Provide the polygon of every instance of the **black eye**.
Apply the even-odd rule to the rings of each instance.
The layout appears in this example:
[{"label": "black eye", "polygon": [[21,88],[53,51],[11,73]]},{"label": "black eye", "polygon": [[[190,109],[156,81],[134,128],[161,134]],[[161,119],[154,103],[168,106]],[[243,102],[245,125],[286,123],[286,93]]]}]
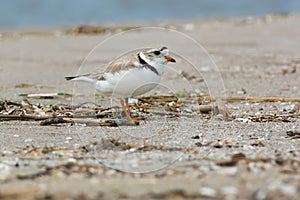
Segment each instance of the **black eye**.
[{"label": "black eye", "polygon": [[155,56],[156,55],[160,55],[160,51],[154,51]]}]

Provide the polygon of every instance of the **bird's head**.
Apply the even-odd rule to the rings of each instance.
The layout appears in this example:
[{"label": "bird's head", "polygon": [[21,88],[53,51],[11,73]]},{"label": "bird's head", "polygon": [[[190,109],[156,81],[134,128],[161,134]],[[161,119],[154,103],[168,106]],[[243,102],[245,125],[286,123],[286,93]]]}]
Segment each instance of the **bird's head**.
[{"label": "bird's head", "polygon": [[151,63],[154,64],[166,64],[169,62],[176,62],[176,60],[170,56],[169,51],[170,50],[166,47],[163,47],[159,49],[154,48],[152,49],[148,49],[140,53],[140,57],[146,62],[149,64]]}]

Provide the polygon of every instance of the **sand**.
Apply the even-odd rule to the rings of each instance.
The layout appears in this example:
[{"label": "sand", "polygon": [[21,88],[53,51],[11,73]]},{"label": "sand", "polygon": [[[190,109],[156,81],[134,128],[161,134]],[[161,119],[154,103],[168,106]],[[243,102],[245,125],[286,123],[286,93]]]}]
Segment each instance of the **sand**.
[{"label": "sand", "polygon": [[[154,117],[139,126],[116,128],[60,125],[56,126],[41,126],[36,121],[0,121],[0,197],[7,197],[23,199],[49,198],[100,199],[122,198],[139,199],[181,199],[185,198],[206,199],[296,199],[300,194],[300,151],[299,138],[287,136],[287,131],[298,131],[300,126],[299,109],[299,102],[240,102],[230,103],[222,102],[226,107],[230,115],[288,115],[294,112],[294,117],[288,122],[272,120],[268,122],[253,122],[247,118],[227,119],[217,116],[210,120],[205,120],[200,114],[195,117],[170,118]],[[203,49],[198,47],[195,43],[180,34],[159,29],[141,29],[110,39],[114,33],[109,31],[99,34],[65,34],[64,30],[48,31],[0,32],[0,99],[23,100],[20,94],[37,93],[53,93],[57,92],[82,94],[73,98],[37,99],[28,99],[32,103],[55,104],[59,103],[68,104],[100,100],[93,97],[94,91],[89,85],[64,81],[64,76],[93,71],[127,50],[150,45],[158,45],[160,40],[170,48],[178,62],[168,67],[161,86],[148,94],[167,94],[171,91],[196,91],[201,94],[209,94],[213,97],[230,97],[271,96],[299,98],[300,77],[300,15],[287,15],[241,18],[221,20],[179,22],[147,25],[171,28],[192,38],[202,45]],[[163,150],[114,149],[109,142],[113,139],[140,147],[149,144],[168,148]],[[92,49],[104,41],[102,45],[87,57]],[[90,153],[83,152],[82,147],[89,147]],[[206,56],[207,51],[214,63]],[[195,64],[194,68],[185,59]],[[187,79],[183,79],[183,71],[186,75]],[[145,138],[154,133],[154,137]]]}]

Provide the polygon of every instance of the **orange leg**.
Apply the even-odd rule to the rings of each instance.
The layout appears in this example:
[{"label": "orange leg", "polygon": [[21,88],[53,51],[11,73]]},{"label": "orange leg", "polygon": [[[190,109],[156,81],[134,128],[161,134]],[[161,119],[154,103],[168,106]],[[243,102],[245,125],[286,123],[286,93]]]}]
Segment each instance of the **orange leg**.
[{"label": "orange leg", "polygon": [[128,98],[123,99],[125,100],[125,105],[128,111],[129,112],[130,112],[129,101],[128,103]]},{"label": "orange leg", "polygon": [[124,112],[125,112],[127,118],[132,121],[138,121],[143,119],[141,118],[136,118],[131,116],[129,112],[130,112],[130,109],[128,103],[128,98],[125,98],[125,103],[123,99],[120,99],[120,103]]}]

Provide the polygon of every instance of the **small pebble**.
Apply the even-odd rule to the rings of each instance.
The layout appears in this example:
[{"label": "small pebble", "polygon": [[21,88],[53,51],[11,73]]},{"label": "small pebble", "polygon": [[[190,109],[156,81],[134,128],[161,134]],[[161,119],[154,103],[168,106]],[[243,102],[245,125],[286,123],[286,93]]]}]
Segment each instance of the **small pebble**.
[{"label": "small pebble", "polygon": [[72,140],[72,137],[66,137],[66,140]]},{"label": "small pebble", "polygon": [[134,152],[138,149],[134,148],[131,148],[130,147],[129,152]]},{"label": "small pebble", "polygon": [[68,158],[67,162],[70,163],[76,163],[78,161],[74,158]]},{"label": "small pebble", "polygon": [[80,144],[77,143],[73,145],[74,150],[75,149],[79,149],[80,148]]},{"label": "small pebble", "polygon": [[292,196],[296,195],[297,191],[297,189],[295,185],[291,185],[285,184],[283,185],[281,185],[280,188],[281,192],[285,195]]},{"label": "small pebble", "polygon": [[4,181],[5,180],[9,177],[11,169],[10,171],[10,169],[9,165],[2,163],[0,163],[0,181]]},{"label": "small pebble", "polygon": [[207,66],[204,66],[199,69],[201,72],[207,72],[211,71],[211,67]]},{"label": "small pebble", "polygon": [[217,191],[215,189],[208,187],[202,187],[199,189],[199,193],[203,196],[206,197],[210,197],[212,198],[217,196]]},{"label": "small pebble", "polygon": [[237,174],[238,170],[238,168],[236,167],[221,167],[218,171],[217,169],[217,173],[224,175],[233,176]]},{"label": "small pebble", "polygon": [[234,122],[235,121],[245,123],[249,122],[251,121],[247,118],[235,118]]},{"label": "small pebble", "polygon": [[202,113],[208,113],[212,111],[213,107],[212,105],[200,105],[199,107],[199,111]]},{"label": "small pebble", "polygon": [[247,92],[243,87],[241,90],[237,91],[237,94],[242,95],[242,94],[246,94]]},{"label": "small pebble", "polygon": [[189,113],[193,113],[193,110],[188,108],[186,108],[185,107],[184,112]]},{"label": "small pebble", "polygon": [[199,133],[198,135],[192,136],[192,139],[200,139],[202,136],[201,137]]},{"label": "small pebble", "polygon": [[13,155],[13,152],[8,150],[3,150],[2,153],[3,156],[8,156]]},{"label": "small pebble", "polygon": [[30,143],[34,140],[32,138],[28,138],[23,141],[26,143]]},{"label": "small pebble", "polygon": [[129,98],[128,103],[131,104],[137,104],[138,103],[138,99],[133,98]]},{"label": "small pebble", "polygon": [[260,190],[255,191],[253,195],[253,198],[256,200],[262,200],[266,199],[267,195],[267,192],[263,189],[258,189]]},{"label": "small pebble", "polygon": [[285,75],[286,74],[289,72],[289,66],[288,66],[285,65],[281,67],[282,73],[283,74]]},{"label": "small pebble", "polygon": [[236,187],[232,186],[226,186],[221,188],[221,192],[225,195],[236,195],[238,193],[238,189]]}]

